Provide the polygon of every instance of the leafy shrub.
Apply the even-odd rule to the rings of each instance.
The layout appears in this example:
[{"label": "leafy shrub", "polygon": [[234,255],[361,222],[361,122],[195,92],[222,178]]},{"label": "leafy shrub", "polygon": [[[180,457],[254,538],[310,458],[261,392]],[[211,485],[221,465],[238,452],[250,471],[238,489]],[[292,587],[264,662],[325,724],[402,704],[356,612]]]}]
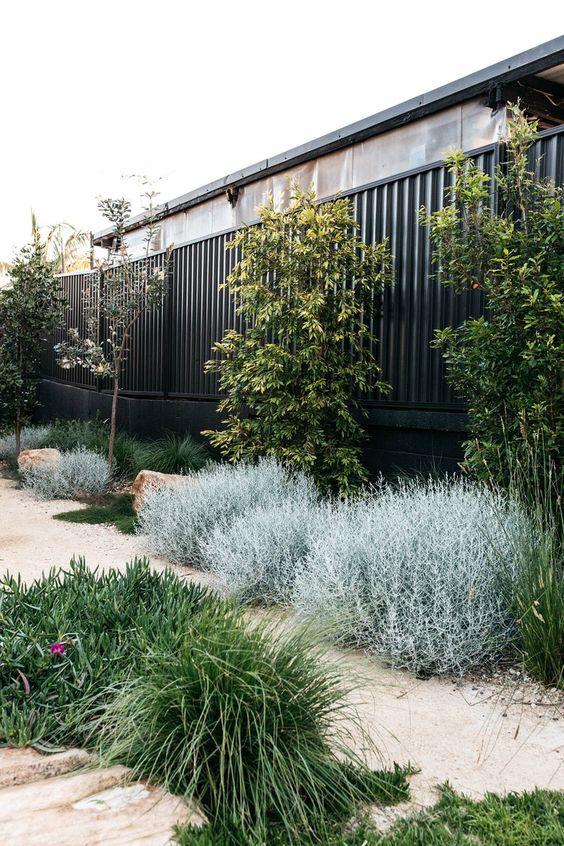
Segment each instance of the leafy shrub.
[{"label": "leafy shrub", "polygon": [[[26,426],[21,429],[21,449],[35,449],[43,447],[51,431],[51,427],[47,425],[39,426]],[[10,460],[15,459],[16,453],[16,441],[15,434],[6,434],[0,438],[0,460]]]},{"label": "leafy shrub", "polygon": [[237,516],[259,505],[275,509],[288,500],[306,504],[315,502],[317,494],[313,483],[301,474],[290,475],[274,459],[263,459],[258,464],[214,465],[201,470],[194,481],[181,486],[161,488],[148,492],[138,516],[138,531],[146,535],[153,551],[166,556],[176,563],[205,567],[206,563],[203,548],[209,534],[217,524],[227,525]]},{"label": "leafy shrub", "polygon": [[382,290],[392,280],[392,259],[386,240],[369,246],[361,241],[352,203],[346,198],[318,204],[314,191],[303,191],[294,183],[288,209],[277,209],[272,198],[257,210],[261,225],[241,228],[228,245],[241,255],[226,284],[237,303],[245,333],[229,330],[214,347],[215,357],[206,368],[218,372],[226,397],[218,406],[226,414],[221,430],[205,433],[230,461],[251,460],[270,455],[294,469],[313,475],[321,489],[348,494],[367,479],[360,458],[360,443],[365,433],[352,410],[359,407],[359,395],[377,385],[380,392],[390,389],[380,378],[372,329]]},{"label": "leafy shrub", "polygon": [[40,499],[70,499],[85,495],[100,494],[108,488],[110,481],[109,469],[106,459],[97,453],[80,448],[62,454],[59,461],[43,465],[38,465],[22,473],[22,482],[27,491]]},{"label": "leafy shrub", "polygon": [[513,545],[522,527],[518,513],[498,494],[462,481],[430,481],[425,484],[409,483],[383,490],[365,499],[336,506],[326,529],[313,544],[296,578],[294,601],[303,612],[331,621],[336,637],[387,657],[393,665],[418,673],[459,674],[471,666],[493,658],[508,645],[515,630],[501,585],[515,576]]},{"label": "leafy shrub", "polygon": [[242,602],[288,602],[292,594],[297,564],[308,552],[312,533],[323,512],[321,507],[308,500],[302,501],[288,500],[275,507],[258,506],[238,515],[227,525],[220,523],[216,525],[203,545],[203,558],[206,568],[218,577],[220,585]]},{"label": "leafy shrub", "polygon": [[486,296],[487,314],[437,332],[436,346],[443,350],[449,380],[460,397],[468,401],[473,438],[466,443],[466,464],[478,477],[489,480],[492,475],[499,481],[507,481],[507,451],[520,454],[536,439],[542,442],[549,455],[558,460],[562,442],[564,411],[564,394],[562,377],[564,304],[562,281],[564,274],[564,224],[562,188],[535,176],[528,158],[536,136],[536,122],[529,123],[525,115],[514,106],[507,139],[508,159],[497,168],[496,179],[500,195],[495,209],[490,202],[491,179],[459,151],[446,159],[454,178],[450,193],[451,203],[427,218],[444,282],[461,290],[480,289]]},{"label": "leafy shrub", "polygon": [[[7,574],[0,581],[0,614],[2,621],[0,641],[0,741],[20,746],[31,743],[60,744],[85,744],[90,727],[84,714],[85,702],[90,710],[92,700],[137,669],[146,646],[162,642],[172,645],[194,613],[207,604],[217,607],[217,601],[201,587],[180,580],[170,572],[158,574],[150,570],[147,561],[136,561],[121,572],[111,569],[103,573],[90,571],[83,560],[72,561],[66,570],[53,571],[29,585]],[[62,655],[50,652],[55,643],[65,648]]]},{"label": "leafy shrub", "polygon": [[242,837],[231,842],[243,843],[248,832],[263,841],[271,824],[284,829],[291,843],[298,843],[311,831],[322,832],[329,819],[350,817],[358,803],[387,795],[391,799],[407,794],[404,776],[399,785],[368,770],[349,750],[343,721],[344,691],[342,682],[300,632],[288,638],[249,623],[240,613],[218,606],[217,614],[210,609],[187,620],[185,635],[176,650],[149,649],[143,670],[128,681],[110,704],[99,727],[102,756],[107,762],[123,762],[132,769],[135,776],[158,781],[173,792],[196,800],[214,824],[214,833],[237,831]]}]

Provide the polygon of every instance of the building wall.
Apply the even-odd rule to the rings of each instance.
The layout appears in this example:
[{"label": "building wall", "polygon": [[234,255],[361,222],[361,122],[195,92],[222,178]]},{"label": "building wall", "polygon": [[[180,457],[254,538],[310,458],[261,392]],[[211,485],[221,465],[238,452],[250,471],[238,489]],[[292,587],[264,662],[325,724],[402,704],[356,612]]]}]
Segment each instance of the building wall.
[{"label": "building wall", "polygon": [[[465,414],[454,412],[395,410],[368,408],[362,420],[366,434],[363,452],[363,461],[371,475],[423,472],[456,472],[463,455],[462,442],[467,435],[467,419]],[[143,437],[162,437],[164,432],[189,433],[198,439],[203,430],[219,427],[221,418],[214,400],[148,398],[121,396],[118,405],[118,429]],[[108,419],[111,411],[111,396],[109,392],[87,389],[51,380],[43,380],[39,386],[38,421],[45,422],[55,419]]]},{"label": "building wall", "polygon": [[[256,218],[256,209],[270,192],[277,203],[286,204],[290,179],[297,179],[304,188],[313,184],[319,197],[324,198],[439,161],[450,148],[460,148],[467,152],[493,143],[501,139],[505,126],[505,108],[494,112],[479,97],[361,142],[244,186],[240,188],[237,203],[232,208],[225,195],[218,196],[183,211],[171,214],[162,221],[159,239],[153,246],[158,250],[169,244],[179,244],[253,222]],[[137,229],[128,234],[128,243],[133,252],[144,250],[144,229]]]}]

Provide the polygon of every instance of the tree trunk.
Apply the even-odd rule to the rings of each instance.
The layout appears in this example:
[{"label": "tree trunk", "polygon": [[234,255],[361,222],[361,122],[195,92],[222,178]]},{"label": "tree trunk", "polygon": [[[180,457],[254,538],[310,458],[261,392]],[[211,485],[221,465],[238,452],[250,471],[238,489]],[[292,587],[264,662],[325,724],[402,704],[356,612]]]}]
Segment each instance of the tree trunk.
[{"label": "tree trunk", "polygon": [[119,381],[118,377],[114,377],[113,389],[112,404],[110,424],[110,429],[108,451],[108,461],[109,469],[111,472],[113,463],[116,428],[117,407],[119,388]]},{"label": "tree trunk", "polygon": [[20,409],[18,408],[16,412],[15,427],[15,447],[16,459],[19,455],[21,450],[21,418]]}]

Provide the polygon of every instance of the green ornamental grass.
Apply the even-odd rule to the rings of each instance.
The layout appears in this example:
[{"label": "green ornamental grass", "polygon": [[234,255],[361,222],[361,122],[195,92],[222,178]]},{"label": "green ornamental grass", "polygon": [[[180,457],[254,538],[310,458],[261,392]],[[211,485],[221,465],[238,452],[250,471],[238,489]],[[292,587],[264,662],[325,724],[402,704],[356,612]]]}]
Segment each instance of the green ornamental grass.
[{"label": "green ornamental grass", "polygon": [[176,650],[148,649],[142,670],[130,678],[111,701],[97,729],[104,761],[121,762],[132,768],[134,775],[162,783],[171,791],[197,801],[222,836],[265,837],[270,828],[284,831],[289,843],[300,843],[303,836],[312,836],[318,843],[332,821],[351,818],[360,802],[379,800],[390,802],[407,796],[405,773],[399,769],[394,774],[372,772],[349,750],[351,714],[345,703],[346,692],[339,673],[329,667],[303,631],[289,636],[276,634],[266,625],[252,626],[238,610],[227,611],[219,605],[187,620],[185,635]]},{"label": "green ornamental grass", "polygon": [[289,636],[278,635],[265,623],[254,627],[241,611],[203,587],[183,581],[170,572],[152,573],[146,561],[136,561],[124,571],[91,572],[82,561],[73,561],[64,572],[53,572],[27,586],[8,575],[0,581],[0,742],[51,749],[65,745],[98,746],[103,759],[132,766],[133,777],[146,777],[193,801],[204,810],[214,830],[237,844],[273,829],[298,844],[304,834],[319,843],[334,820],[353,817],[359,803],[377,800],[390,802],[407,796],[406,771],[397,768],[392,772],[373,772],[349,749],[350,728],[363,734],[346,704],[346,687],[303,630]]}]

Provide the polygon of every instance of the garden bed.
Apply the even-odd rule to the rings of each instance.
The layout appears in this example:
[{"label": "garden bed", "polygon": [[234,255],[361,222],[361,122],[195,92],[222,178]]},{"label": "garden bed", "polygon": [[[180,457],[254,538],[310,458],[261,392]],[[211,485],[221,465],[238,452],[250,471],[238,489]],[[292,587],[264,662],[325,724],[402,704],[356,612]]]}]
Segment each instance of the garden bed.
[{"label": "garden bed", "polygon": [[[406,673],[389,669],[376,659],[355,651],[341,657],[350,676],[362,679],[354,695],[366,729],[373,735],[385,761],[372,761],[377,766],[393,761],[410,762],[421,770],[411,780],[413,803],[427,805],[435,800],[435,785],[447,780],[458,790],[478,798],[488,790],[499,792],[531,789],[536,786],[557,789],[564,789],[564,740],[560,697],[548,698],[543,689],[507,672],[498,678],[417,679]],[[29,581],[54,567],[66,565],[73,555],[83,555],[90,567],[124,566],[126,562],[147,553],[144,537],[121,534],[109,526],[76,524],[53,520],[54,513],[84,507],[76,503],[34,500],[10,478],[0,478],[0,568]],[[182,577],[211,583],[212,576],[184,567],[172,567]],[[152,566],[162,571],[167,561],[152,556]]]}]

